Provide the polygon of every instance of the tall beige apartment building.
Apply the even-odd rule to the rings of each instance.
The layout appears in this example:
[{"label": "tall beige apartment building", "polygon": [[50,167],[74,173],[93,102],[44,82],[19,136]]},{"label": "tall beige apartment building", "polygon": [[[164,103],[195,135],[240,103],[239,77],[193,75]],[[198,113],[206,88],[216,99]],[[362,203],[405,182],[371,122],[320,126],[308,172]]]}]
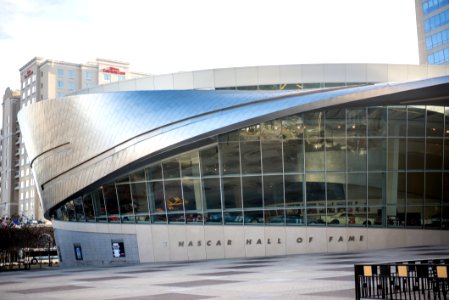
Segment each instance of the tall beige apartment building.
[{"label": "tall beige apartment building", "polygon": [[2,104],[3,117],[2,122],[1,141],[0,145],[1,149],[0,153],[2,158],[0,161],[1,189],[0,208],[1,216],[5,215],[10,216],[18,213],[18,200],[19,174],[18,170],[19,164],[19,158],[20,154],[19,150],[21,141],[19,127],[16,116],[20,106],[20,91],[14,91],[9,88],[5,92]]},{"label": "tall beige apartment building", "polygon": [[20,130],[17,124],[17,112],[23,107],[42,100],[57,98],[85,89],[112,82],[141,77],[148,74],[130,72],[129,63],[114,60],[98,59],[94,62],[89,62],[85,64],[80,64],[35,57],[20,68],[20,92],[13,92],[8,89],[5,94],[3,105],[2,157],[1,174],[2,178],[0,206],[0,217],[18,214],[26,220],[40,220],[44,217],[34,182],[30,163],[20,136]]}]

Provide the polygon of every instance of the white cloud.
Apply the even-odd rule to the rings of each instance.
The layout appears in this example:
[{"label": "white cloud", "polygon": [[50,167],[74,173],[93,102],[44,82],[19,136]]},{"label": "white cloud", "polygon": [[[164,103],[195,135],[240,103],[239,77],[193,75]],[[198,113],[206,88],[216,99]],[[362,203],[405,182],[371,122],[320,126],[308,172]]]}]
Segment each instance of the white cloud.
[{"label": "white cloud", "polygon": [[8,7],[0,15],[0,38],[1,60],[0,93],[8,86],[19,88],[19,76],[18,69],[35,56],[81,63],[100,57],[129,61],[133,70],[156,73],[174,72],[184,70],[250,65],[329,62],[361,62],[418,63],[414,8],[414,0],[328,0],[314,1],[294,0],[260,1],[160,0],[145,1],[133,0],[122,1],[112,0],[71,0],[66,1],[50,0],[0,0],[0,7]]}]

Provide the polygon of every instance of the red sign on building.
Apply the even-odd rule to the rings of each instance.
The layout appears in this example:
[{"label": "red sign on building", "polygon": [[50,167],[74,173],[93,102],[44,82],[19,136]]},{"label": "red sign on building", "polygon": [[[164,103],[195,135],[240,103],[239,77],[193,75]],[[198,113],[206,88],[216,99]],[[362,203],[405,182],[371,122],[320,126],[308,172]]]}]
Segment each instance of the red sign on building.
[{"label": "red sign on building", "polygon": [[33,71],[32,70],[28,70],[24,75],[24,79],[26,79],[32,75],[33,73]]},{"label": "red sign on building", "polygon": [[104,67],[103,72],[108,73],[120,75],[125,75],[126,73],[122,71],[120,71],[120,69],[112,67],[107,67],[109,68],[105,68]]}]

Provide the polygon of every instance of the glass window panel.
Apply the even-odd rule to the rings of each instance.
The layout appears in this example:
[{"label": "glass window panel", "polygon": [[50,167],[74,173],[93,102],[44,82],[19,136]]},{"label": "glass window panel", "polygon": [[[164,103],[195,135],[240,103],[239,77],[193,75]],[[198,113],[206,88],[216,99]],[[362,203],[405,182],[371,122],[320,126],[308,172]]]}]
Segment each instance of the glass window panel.
[{"label": "glass window panel", "polygon": [[168,222],[171,223],[185,223],[185,215],[182,213],[169,213],[167,214]]},{"label": "glass window panel", "polygon": [[366,171],[367,153],[367,145],[366,138],[347,138],[347,157],[348,171]]},{"label": "glass window panel", "polygon": [[183,177],[187,176],[190,177],[198,177],[200,176],[199,169],[199,161],[198,152],[194,152],[181,156],[179,159],[181,166],[181,173]]},{"label": "glass window panel", "polygon": [[382,107],[377,107],[373,108],[368,108],[368,136],[372,137],[377,136],[382,137],[386,136],[387,132],[387,109]]},{"label": "glass window panel", "polygon": [[182,195],[181,186],[181,181],[177,180],[171,180],[169,181],[165,181],[164,185],[165,189],[165,195],[167,211],[182,211],[184,208],[184,200]]},{"label": "glass window panel", "polygon": [[449,170],[449,139],[446,138],[445,140],[444,149],[444,170]]},{"label": "glass window panel", "polygon": [[385,210],[385,206],[374,207],[370,206],[368,211],[367,220],[366,224],[369,226],[377,226],[377,227],[381,226],[385,226],[386,222]]},{"label": "glass window panel", "polygon": [[324,171],[324,135],[323,112],[316,112],[314,113],[308,113],[304,114],[305,136],[305,161],[306,171]]},{"label": "glass window panel", "polygon": [[405,225],[406,206],[387,206],[387,226],[390,227],[404,227]]},{"label": "glass window panel", "polygon": [[325,133],[326,139],[345,138],[346,134],[346,122],[345,109],[332,109],[334,110],[329,110],[325,112],[326,116],[325,124],[325,128],[326,132]]},{"label": "glass window panel", "polygon": [[385,205],[386,197],[386,173],[368,173],[368,206],[380,206]]},{"label": "glass window panel", "polygon": [[248,142],[241,142],[240,146],[241,150],[242,174],[261,174],[261,161],[260,142],[258,141],[254,142],[250,141]]},{"label": "glass window panel", "polygon": [[262,141],[261,144],[262,148],[263,170],[264,173],[283,173],[282,158],[282,141]]},{"label": "glass window panel", "polygon": [[307,208],[307,225],[325,225],[325,222],[323,218],[326,216],[326,209],[323,207],[310,207],[312,208]]},{"label": "glass window panel", "polygon": [[85,221],[84,211],[83,209],[82,198],[80,197],[73,200],[76,216],[76,220],[79,221]]},{"label": "glass window panel", "polygon": [[444,205],[448,205],[449,203],[449,173],[444,173],[443,176],[443,203]]},{"label": "glass window panel", "polygon": [[387,189],[386,194],[387,204],[393,206],[406,206],[406,173],[390,172],[387,175]]},{"label": "glass window panel", "polygon": [[443,140],[441,139],[427,139],[426,142],[426,169],[429,170],[442,170],[443,166]]},{"label": "glass window panel", "polygon": [[95,219],[95,214],[92,199],[92,195],[93,194],[89,193],[83,196],[83,206],[86,219],[86,220],[90,221],[94,221]]},{"label": "glass window panel", "polygon": [[444,229],[448,229],[449,227],[449,206],[443,206],[442,209],[442,215],[441,228]]},{"label": "glass window panel", "polygon": [[362,137],[366,136],[366,126],[367,122],[366,117],[366,110],[364,109],[347,109],[347,114],[346,112],[347,120],[347,126],[346,124],[347,132],[347,136],[350,137]]},{"label": "glass window panel", "polygon": [[287,225],[304,225],[305,223],[305,217],[304,219],[305,214],[305,210],[303,209],[287,209],[286,212],[285,220]]},{"label": "glass window panel", "polygon": [[330,226],[336,226],[347,225],[348,223],[348,219],[346,209],[346,207],[330,207],[332,208],[327,208],[327,214],[326,216],[322,216],[323,221]]},{"label": "glass window panel", "polygon": [[[305,160],[306,170],[307,172],[316,171],[323,171],[324,169],[324,148],[323,148],[318,144],[312,145],[314,144],[308,144],[306,141],[305,148]],[[316,147],[318,148],[313,148]]]},{"label": "glass window panel", "polygon": [[318,173],[316,174],[306,174],[306,197],[307,205],[318,206],[326,206],[325,185],[324,173]]},{"label": "glass window panel", "polygon": [[209,212],[204,214],[205,223],[208,224],[222,224],[223,222],[223,216],[221,211],[216,211],[218,212]]},{"label": "glass window panel", "polygon": [[186,210],[186,217],[185,215],[186,221],[187,223],[202,224],[203,224],[204,219],[204,215],[202,213],[198,213],[188,212]]},{"label": "glass window panel", "polygon": [[267,224],[274,225],[284,225],[285,223],[285,214],[284,210],[266,210],[264,214],[265,223]]},{"label": "glass window panel", "polygon": [[139,182],[144,181],[146,180],[145,176],[145,172],[144,170],[140,170],[135,172],[134,172],[130,174],[130,178],[131,182]]},{"label": "glass window panel", "polygon": [[445,137],[449,137],[449,107],[446,107],[445,110]]},{"label": "glass window panel", "polygon": [[133,209],[133,205],[131,196],[131,192],[130,185],[128,184],[119,184],[117,185],[116,186],[117,192],[120,208],[120,213],[122,217],[122,221],[125,222],[134,222]]},{"label": "glass window panel", "polygon": [[387,169],[391,171],[404,170],[406,169],[406,138],[389,138],[388,140],[387,165]]},{"label": "glass window panel", "polygon": [[243,202],[244,208],[263,208],[262,197],[262,183],[261,176],[252,176],[250,177],[242,177],[242,186]]},{"label": "glass window panel", "polygon": [[219,136],[219,142],[227,143],[228,142],[234,141],[238,142],[239,140],[239,131],[235,130],[237,131],[228,132],[230,133],[223,134]]},{"label": "glass window panel", "polygon": [[225,177],[222,179],[223,185],[223,189],[224,205],[225,209],[242,209],[242,199],[241,188],[240,177]]},{"label": "glass window panel", "polygon": [[281,124],[281,120],[275,120],[271,121],[265,122],[261,124],[261,136],[262,140],[275,140],[282,139],[282,135],[281,128],[282,128]]},{"label": "glass window panel", "polygon": [[284,187],[283,176],[281,175],[279,176],[263,176],[264,194],[263,192],[264,198],[264,208],[277,207],[284,207]]},{"label": "glass window panel", "polygon": [[76,214],[74,202],[73,199],[65,204],[66,210],[67,219],[70,221],[77,221],[76,216]]},{"label": "glass window panel", "polygon": [[426,125],[425,121],[426,111],[425,106],[409,106],[408,109],[408,136],[410,137],[414,136],[419,137],[423,137],[425,134],[425,125]]},{"label": "glass window panel", "polygon": [[156,213],[151,215],[151,223],[159,223],[166,224],[167,222],[167,215],[164,213]]},{"label": "glass window panel", "polygon": [[386,152],[387,146],[386,139],[382,138],[380,139],[372,138],[368,140],[368,171],[385,171],[386,167]]},{"label": "glass window panel", "polygon": [[423,207],[421,206],[413,206],[409,205],[407,206],[406,219],[406,226],[409,227],[415,227],[419,226],[420,227],[422,223],[421,221],[423,214]]},{"label": "glass window panel", "polygon": [[109,185],[103,185],[103,193],[107,211],[108,217],[109,222],[120,222],[119,213],[119,208],[118,204],[116,191],[114,183]]},{"label": "glass window panel", "polygon": [[251,225],[260,225],[264,223],[264,218],[263,211],[261,210],[259,211],[244,211],[244,224]]},{"label": "glass window panel", "polygon": [[99,189],[93,192],[93,201],[95,212],[97,222],[105,222],[107,221],[106,216],[106,207],[104,201],[102,189]]},{"label": "glass window panel", "polygon": [[175,158],[162,162],[162,170],[163,168],[164,179],[179,178],[180,178],[180,168],[178,160]]},{"label": "glass window panel", "polygon": [[235,212],[224,212],[223,215],[225,224],[242,224],[244,219],[243,212],[241,211]]},{"label": "glass window panel", "polygon": [[405,137],[406,135],[407,113],[406,106],[391,106],[393,107],[388,107],[388,135],[391,136],[400,136]]},{"label": "glass window panel", "polygon": [[444,107],[440,106],[427,106],[427,137],[442,137],[444,133]]},{"label": "glass window panel", "polygon": [[215,146],[210,148],[206,149],[200,151],[200,159],[202,176],[217,175],[219,174],[218,155],[218,147]]},{"label": "glass window panel", "polygon": [[237,141],[232,143],[220,143],[220,147],[221,161],[222,166],[221,171],[224,176],[229,174],[236,175],[240,174],[240,161],[239,144]]},{"label": "glass window panel", "polygon": [[148,215],[149,208],[147,198],[147,190],[146,183],[141,182],[143,183],[132,183],[131,186],[132,195],[135,213],[136,215],[139,214],[144,214]]},{"label": "glass window panel", "polygon": [[164,192],[163,183],[161,182],[149,182],[148,185],[149,201],[149,205],[151,213],[158,213],[164,212],[166,211],[164,197]]},{"label": "glass window panel", "polygon": [[288,140],[283,142],[284,165],[284,173],[296,173],[303,172],[304,168],[304,161],[303,140]]},{"label": "glass window panel", "polygon": [[346,171],[346,139],[342,138],[329,138],[331,139],[326,138],[326,156],[325,154],[326,162],[326,167],[327,171]]},{"label": "glass window panel", "polygon": [[424,189],[424,174],[422,173],[410,172],[411,173],[407,173],[407,205],[422,205],[423,203]]},{"label": "glass window panel", "polygon": [[202,194],[201,183],[199,179],[183,179],[182,182],[182,186],[184,198],[185,211],[202,211],[203,208],[202,203],[202,197],[201,199]]},{"label": "glass window panel", "polygon": [[342,206],[346,205],[346,173],[326,173],[327,205],[330,206]]},{"label": "glass window panel", "polygon": [[303,120],[302,115],[296,115],[288,117],[282,119],[282,134],[283,138],[287,140],[290,139],[296,139],[301,138],[303,137],[304,129],[304,124]]},{"label": "glass window panel", "polygon": [[285,183],[285,202],[287,206],[302,206],[304,205],[303,186],[303,175],[285,175],[284,180],[285,180],[284,185]]},{"label": "glass window panel", "polygon": [[442,200],[442,188],[443,174],[441,173],[426,173],[425,176],[426,176],[425,197],[425,205],[427,205],[440,204]]},{"label": "glass window panel", "polygon": [[255,124],[257,125],[253,125],[243,128],[241,128],[239,132],[240,134],[240,140],[254,141],[258,141],[260,138],[260,124]]},{"label": "glass window panel", "polygon": [[115,180],[115,183],[127,183],[131,180],[130,179],[128,175],[126,176],[124,176],[119,178]]},{"label": "glass window panel", "polygon": [[433,205],[435,206],[425,206],[424,209],[424,218],[423,223],[426,228],[437,229],[441,228],[441,220],[442,222],[441,215],[441,206],[437,205]]},{"label": "glass window panel", "polygon": [[221,209],[220,187],[220,183],[218,178],[212,178],[210,179],[204,179],[202,180],[203,188],[204,208],[205,210],[216,209]]},{"label": "glass window panel", "polygon": [[348,174],[347,183],[347,189],[348,205],[362,208],[366,208],[367,195],[366,180],[366,174]]},{"label": "glass window panel", "polygon": [[162,169],[160,163],[156,164],[155,164],[148,167],[147,170],[148,180],[158,180],[162,179]]},{"label": "glass window panel", "polygon": [[355,207],[348,207],[348,211],[347,216],[348,219],[347,224],[350,226],[365,226],[369,223],[375,222],[374,221],[373,219],[368,220],[366,208],[364,207],[357,206]]},{"label": "glass window panel", "polygon": [[410,170],[420,170],[424,169],[425,155],[425,140],[423,139],[409,138],[407,141],[407,145],[408,149],[407,154],[407,169]]}]

